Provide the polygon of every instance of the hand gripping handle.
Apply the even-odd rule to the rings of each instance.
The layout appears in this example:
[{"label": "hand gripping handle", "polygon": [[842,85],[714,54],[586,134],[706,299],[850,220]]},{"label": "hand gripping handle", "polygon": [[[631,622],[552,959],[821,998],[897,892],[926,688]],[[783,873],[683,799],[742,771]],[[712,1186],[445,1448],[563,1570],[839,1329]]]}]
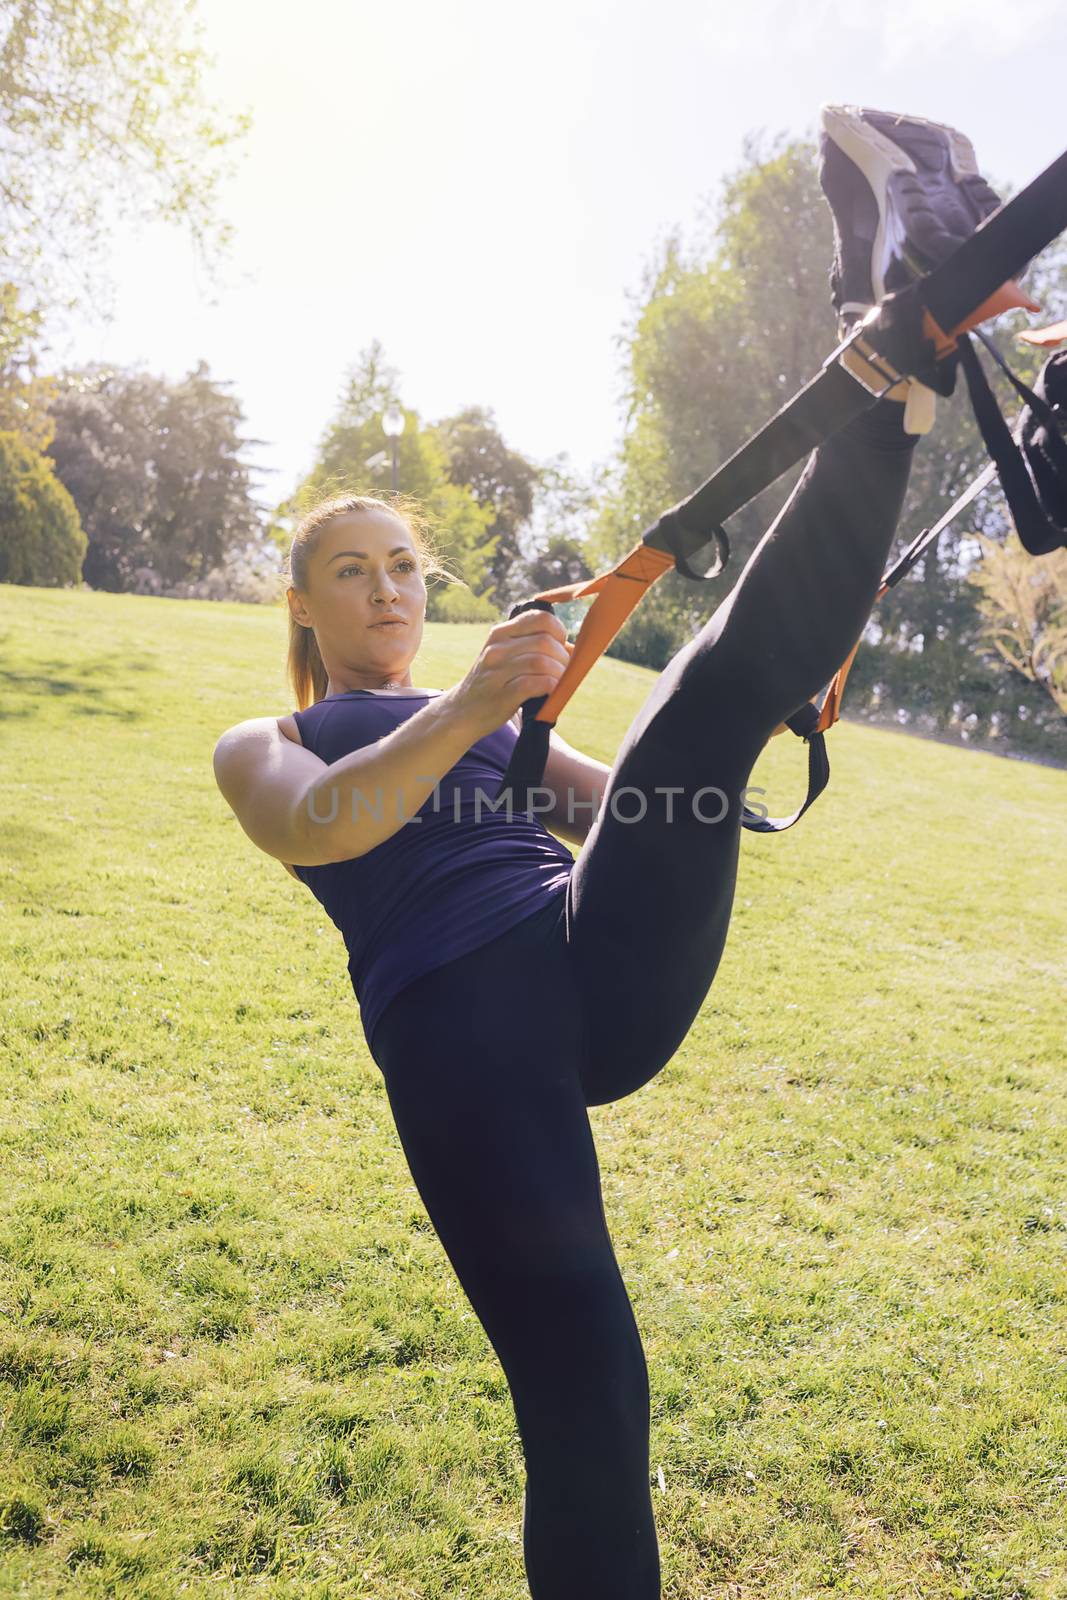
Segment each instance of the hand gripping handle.
[{"label": "hand gripping handle", "polygon": [[[519,735],[495,799],[499,800],[509,788],[512,792],[510,810],[526,811],[530,803],[529,791],[539,785],[547,762],[549,747],[549,734],[555,722],[537,721],[537,714],[547,699],[548,695],[539,695],[524,701],[521,708],[522,722]],[[532,600],[514,605],[507,616],[509,621],[528,609],[541,609],[554,614],[554,608],[548,601]]]}]

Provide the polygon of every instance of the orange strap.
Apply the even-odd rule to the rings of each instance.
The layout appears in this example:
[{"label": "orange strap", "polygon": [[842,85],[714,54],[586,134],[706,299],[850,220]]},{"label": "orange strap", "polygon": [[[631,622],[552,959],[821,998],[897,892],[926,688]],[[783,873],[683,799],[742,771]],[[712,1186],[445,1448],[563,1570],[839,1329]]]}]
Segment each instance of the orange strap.
[{"label": "orange strap", "polygon": [[597,598],[587,612],[575,641],[570,660],[556,686],[536,715],[536,720],[554,723],[581,682],[611,642],[651,585],[675,566],[674,556],[639,542],[614,568],[589,580],[541,592],[531,598],[551,603],[568,601],[595,594]]},{"label": "orange strap", "polygon": [[937,357],[942,358],[955,349],[958,336],[977,327],[982,322],[1009,310],[1022,308],[1035,313],[1042,308],[1013,280],[1009,280],[984,301],[974,312],[948,334],[941,328],[928,310],[923,309],[923,328],[926,335],[934,344]]},{"label": "orange strap", "polygon": [[[606,649],[649,588],[676,564],[672,555],[639,542],[612,570],[587,580],[541,592],[529,598],[557,604],[592,595],[597,597],[583,620],[570,659],[553,692],[537,712],[535,720],[554,723],[581,682]],[[824,731],[839,719],[841,700],[849,671],[861,641],[857,640],[850,654],[833,679],[823,704],[816,731]],[[771,737],[790,730],[782,722]],[[876,598],[887,592],[883,584]]]}]

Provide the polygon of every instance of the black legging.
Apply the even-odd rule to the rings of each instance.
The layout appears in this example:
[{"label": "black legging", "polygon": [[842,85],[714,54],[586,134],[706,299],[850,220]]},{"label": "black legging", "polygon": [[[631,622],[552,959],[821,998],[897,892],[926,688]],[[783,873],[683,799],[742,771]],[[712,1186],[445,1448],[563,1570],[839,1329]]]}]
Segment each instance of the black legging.
[{"label": "black legging", "polygon": [[864,629],[888,558],[908,478],[913,439],[902,432],[902,405],[884,400],[815,453],[785,509],[757,547],[733,591],[662,673],[622,742],[597,821],[582,844],[566,893],[498,939],[415,980],[388,1006],[376,1031],[376,1055],[410,1171],[447,1255],[502,1364],[510,1386],[527,1469],[523,1541],[528,1581],[533,1600],[655,1600],[661,1590],[649,1477],[649,1389],[643,1348],[607,1227],[587,1107],[624,1097],[654,1077],[684,1039],[713,981],[726,938],[735,886],[742,789],[775,727],[826,684]]}]

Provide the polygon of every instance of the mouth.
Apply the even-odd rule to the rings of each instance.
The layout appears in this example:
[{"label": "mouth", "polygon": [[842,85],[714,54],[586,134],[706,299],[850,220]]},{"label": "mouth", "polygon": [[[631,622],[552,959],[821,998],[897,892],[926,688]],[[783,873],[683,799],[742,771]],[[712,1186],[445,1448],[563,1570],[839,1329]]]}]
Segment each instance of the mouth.
[{"label": "mouth", "polygon": [[402,627],[406,625],[403,619],[397,618],[391,618],[369,625],[373,628],[385,629],[397,627]]}]

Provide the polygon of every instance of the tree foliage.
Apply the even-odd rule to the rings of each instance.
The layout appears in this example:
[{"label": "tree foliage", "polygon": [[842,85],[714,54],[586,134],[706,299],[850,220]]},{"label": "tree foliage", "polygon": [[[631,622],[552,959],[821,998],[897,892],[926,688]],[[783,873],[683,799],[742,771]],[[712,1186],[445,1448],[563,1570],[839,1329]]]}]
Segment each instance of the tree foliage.
[{"label": "tree foliage", "polygon": [[488,532],[494,542],[494,551],[488,567],[488,594],[495,604],[504,605],[509,592],[509,578],[521,555],[521,536],[528,525],[544,475],[541,468],[507,445],[497,426],[491,409],[473,405],[435,424],[434,431],[444,451],[450,481],[469,490],[478,504],[490,513]]},{"label": "tree foliage", "polygon": [[48,448],[54,433],[54,425],[49,409],[55,390],[55,380],[39,371],[42,314],[39,308],[28,309],[21,304],[19,290],[14,283],[0,283],[0,431],[16,432],[33,451],[41,452]]},{"label": "tree foliage", "polygon": [[219,182],[229,168],[228,147],[249,126],[246,114],[225,120],[204,99],[202,29],[190,0],[0,0],[0,275],[44,295],[51,285],[83,294],[96,280],[94,267],[116,218],[176,220],[185,224],[207,262],[230,234],[217,213]]},{"label": "tree foliage", "polygon": [[0,582],[47,587],[67,587],[79,585],[87,542],[74,502],[46,459],[30,448],[22,437],[10,431],[0,431]]},{"label": "tree foliage", "polygon": [[63,375],[54,405],[55,436],[49,451],[58,475],[76,502],[89,543],[83,576],[93,588],[120,591],[143,587],[143,571],[155,573],[161,592],[204,578],[221,564],[230,547],[246,545],[260,529],[260,518],[250,491],[250,470],[241,453],[253,441],[241,436],[242,408],[202,363],[177,384],[147,373],[94,366]]},{"label": "tree foliage", "polygon": [[[646,273],[626,339],[626,430],[620,455],[592,531],[592,548],[597,561],[619,558],[665,508],[691,492],[816,370],[836,338],[826,287],[833,239],[829,212],[818,185],[812,148],[802,141],[778,142],[767,149],[750,139],[740,168],[726,180],[691,249],[677,232],[669,237]],[[693,634],[728,589],[716,583],[710,591],[671,573],[657,583],[619,636],[614,652],[658,666]],[[732,581],[789,491],[795,472],[730,521]]]},{"label": "tree foliage", "polygon": [[1039,558],[1032,557],[1014,535],[1004,544],[980,535],[983,557],[971,580],[978,593],[983,635],[1012,670],[1042,689],[1067,722],[1067,549],[1060,549]]},{"label": "tree foliage", "polygon": [[[291,536],[295,521],[320,499],[339,493],[369,494],[389,501],[391,494],[391,446],[382,429],[383,412],[392,404],[399,404],[397,374],[385,362],[377,340],[363,352],[348,375],[335,413],[324,431],[313,468],[293,496],[277,508],[272,529],[280,544]],[[420,502],[429,520],[443,565],[477,596],[483,596],[492,583],[491,566],[497,545],[492,504],[481,505],[469,486],[452,480],[449,460],[437,428],[423,425],[416,411],[401,406],[406,424],[397,444],[399,490]],[[440,583],[433,581],[428,595],[427,616],[434,621],[442,607],[442,618],[457,601],[445,603]]]},{"label": "tree foliage", "polygon": [[[240,602],[250,604],[270,604],[282,601],[285,583],[278,547],[264,532],[243,545],[234,544],[225,551],[219,564],[203,577],[173,584],[166,592],[169,597]],[[142,569],[138,587],[142,592],[159,593],[164,592],[156,574],[149,569]]]}]

